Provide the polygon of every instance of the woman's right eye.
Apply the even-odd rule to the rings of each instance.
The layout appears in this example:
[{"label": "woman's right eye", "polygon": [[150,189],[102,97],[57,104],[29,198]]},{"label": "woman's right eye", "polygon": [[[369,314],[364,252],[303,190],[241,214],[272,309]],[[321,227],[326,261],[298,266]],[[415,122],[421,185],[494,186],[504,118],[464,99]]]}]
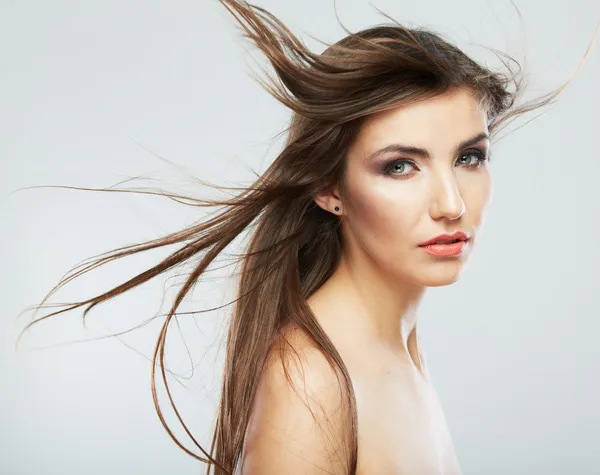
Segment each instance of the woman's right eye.
[{"label": "woman's right eye", "polygon": [[403,177],[407,177],[410,173],[405,173],[408,164],[409,169],[411,167],[416,168],[414,163],[408,160],[405,159],[395,160],[387,164],[384,168],[384,174],[386,175]]}]

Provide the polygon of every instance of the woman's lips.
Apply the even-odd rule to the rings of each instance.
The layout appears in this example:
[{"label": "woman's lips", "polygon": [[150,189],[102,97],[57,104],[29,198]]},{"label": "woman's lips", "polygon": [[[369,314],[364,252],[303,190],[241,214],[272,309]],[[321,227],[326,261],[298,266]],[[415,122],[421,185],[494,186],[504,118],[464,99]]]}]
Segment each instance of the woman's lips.
[{"label": "woman's lips", "polygon": [[430,244],[447,244],[460,240],[464,241],[469,240],[471,236],[465,232],[458,231],[452,234],[441,234],[427,241],[420,244],[420,246],[426,246]]},{"label": "woman's lips", "polygon": [[423,246],[419,246],[428,253],[435,256],[455,256],[460,255],[463,251],[468,241],[466,240],[461,240],[455,243],[439,244],[431,244]]}]

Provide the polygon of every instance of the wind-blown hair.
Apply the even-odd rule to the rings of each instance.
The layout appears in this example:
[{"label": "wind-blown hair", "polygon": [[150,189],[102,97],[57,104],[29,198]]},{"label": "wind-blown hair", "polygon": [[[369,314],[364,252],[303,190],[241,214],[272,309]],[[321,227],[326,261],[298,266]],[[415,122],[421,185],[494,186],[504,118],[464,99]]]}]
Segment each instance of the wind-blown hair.
[{"label": "wind-blown hair", "polygon": [[[61,287],[90,270],[123,257],[176,244],[180,248],[154,266],[106,292],[73,304],[27,323],[16,342],[30,326],[52,316],[83,307],[83,322],[91,309],[170,270],[194,261],[193,271],[187,277],[166,316],[152,358],[152,397],[161,422],[176,444],[193,457],[209,464],[207,473],[232,474],[238,469],[252,404],[263,365],[273,348],[284,348],[290,329],[302,332],[336,371],[347,406],[346,474],[355,474],[357,465],[357,407],[350,377],[342,358],[307,305],[307,299],[333,274],[343,249],[339,217],[318,207],[312,197],[338,183],[343,197],[346,155],[365,119],[378,112],[427,99],[459,89],[471,90],[487,112],[490,138],[519,115],[552,104],[572,78],[552,92],[519,105],[526,81],[519,63],[507,55],[494,51],[507,70],[497,72],[482,66],[441,35],[423,28],[408,28],[384,14],[391,22],[353,33],[344,28],[348,35],[319,54],[310,51],[283,23],[263,8],[238,0],[219,0],[243,29],[244,35],[266,56],[277,76],[256,78],[263,88],[293,112],[284,147],[266,171],[251,185],[227,200],[207,200],[171,193],[157,193],[187,205],[202,207],[224,207],[215,217],[163,237],[109,251],[71,269],[35,308],[50,306],[44,303]],[[228,331],[220,400],[211,446],[208,452],[198,443],[184,423],[170,395],[164,365],[166,331],[182,300],[220,253],[245,230],[252,230],[246,251],[238,256],[242,265],[237,296]],[[202,456],[191,451],[178,441],[164,419],[156,393],[156,369],[158,365],[174,412]],[[135,190],[76,188],[86,190],[149,193]]]}]

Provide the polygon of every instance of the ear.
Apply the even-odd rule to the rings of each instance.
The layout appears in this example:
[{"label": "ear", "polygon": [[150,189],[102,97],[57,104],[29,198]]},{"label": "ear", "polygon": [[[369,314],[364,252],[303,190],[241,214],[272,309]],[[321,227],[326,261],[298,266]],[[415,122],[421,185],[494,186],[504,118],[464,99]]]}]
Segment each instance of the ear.
[{"label": "ear", "polygon": [[[317,205],[326,211],[330,212],[336,215],[340,215],[343,214],[342,201],[340,196],[339,189],[338,185],[336,184],[329,189],[318,194],[313,197],[313,199]],[[334,209],[338,206],[338,210]]]}]

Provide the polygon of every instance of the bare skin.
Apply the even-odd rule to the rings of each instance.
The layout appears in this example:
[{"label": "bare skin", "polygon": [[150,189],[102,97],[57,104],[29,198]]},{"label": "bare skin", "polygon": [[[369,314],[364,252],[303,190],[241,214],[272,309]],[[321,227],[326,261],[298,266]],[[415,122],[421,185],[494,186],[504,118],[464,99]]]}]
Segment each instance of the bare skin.
[{"label": "bare skin", "polygon": [[308,302],[316,315],[327,315],[323,322],[328,334],[340,352],[352,379],[357,401],[359,450],[357,475],[386,474],[460,475],[461,472],[444,414],[429,375],[419,343],[416,323],[406,340],[407,348],[396,348],[373,339],[355,338],[365,330],[355,331],[331,323],[329,319],[333,315],[341,316],[351,308],[352,297],[346,294],[345,304],[339,301],[337,307],[329,296],[330,286],[337,285],[330,281],[327,286],[322,287]]},{"label": "bare skin", "polygon": [[[384,474],[457,475],[461,473],[446,420],[426,366],[418,336],[418,309],[427,288],[455,283],[474,244],[491,192],[491,179],[485,157],[490,143],[484,136],[461,148],[459,144],[488,132],[486,111],[480,109],[477,99],[465,89],[417,103],[376,114],[365,123],[348,154],[347,174],[343,191],[336,187],[314,198],[319,206],[340,216],[344,246],[341,262],[331,278],[308,299],[308,305],[347,365],[357,400],[358,422],[358,475]],[[348,403],[338,397],[336,380],[324,358],[300,332],[290,329],[292,347],[303,357],[302,371],[291,371],[291,378],[303,395],[290,390],[276,352],[271,353],[259,383],[246,438],[243,474],[346,474],[340,455],[347,432],[339,409]],[[439,234],[465,231],[471,238],[462,255],[454,257],[434,257],[418,246]],[[429,159],[414,153],[390,151],[369,160],[374,152],[392,144],[410,145],[428,150]],[[314,421],[329,428],[325,436],[319,436]]]}]

